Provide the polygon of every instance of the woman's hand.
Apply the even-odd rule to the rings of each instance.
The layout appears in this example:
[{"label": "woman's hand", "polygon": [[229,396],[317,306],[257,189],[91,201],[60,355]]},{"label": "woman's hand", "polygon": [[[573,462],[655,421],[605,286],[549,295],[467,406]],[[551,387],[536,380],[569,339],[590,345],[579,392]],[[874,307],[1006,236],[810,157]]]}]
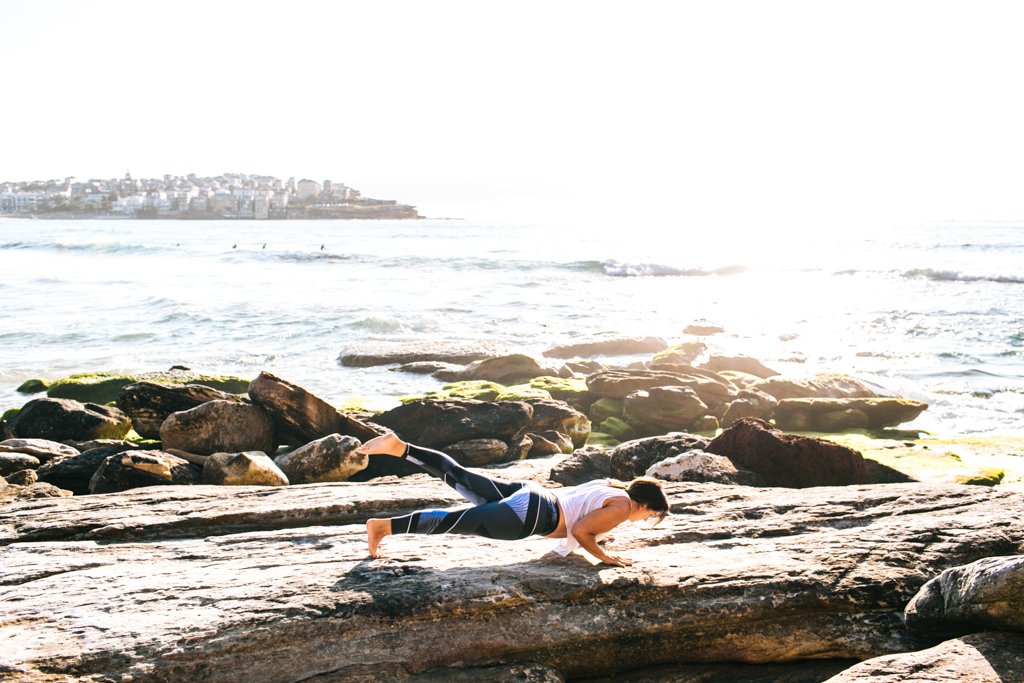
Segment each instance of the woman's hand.
[{"label": "woman's hand", "polygon": [[610,555],[606,554],[602,561],[605,564],[609,564],[614,566],[627,567],[633,565],[633,561],[631,558],[615,555]]}]

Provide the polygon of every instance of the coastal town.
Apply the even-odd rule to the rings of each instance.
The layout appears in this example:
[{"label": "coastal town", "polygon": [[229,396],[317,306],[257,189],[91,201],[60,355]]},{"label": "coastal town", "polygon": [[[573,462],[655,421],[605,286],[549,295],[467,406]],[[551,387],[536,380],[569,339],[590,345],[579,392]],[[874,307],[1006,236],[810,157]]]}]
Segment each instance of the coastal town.
[{"label": "coastal town", "polygon": [[161,178],[134,178],[128,171],[121,179],[80,179],[72,176],[59,180],[8,182],[0,183],[0,216],[61,219],[102,218],[168,219],[413,219],[421,218],[415,207],[391,200],[363,197],[360,191],[342,183],[291,178],[284,180],[272,176],[229,173],[211,177],[165,175]]}]

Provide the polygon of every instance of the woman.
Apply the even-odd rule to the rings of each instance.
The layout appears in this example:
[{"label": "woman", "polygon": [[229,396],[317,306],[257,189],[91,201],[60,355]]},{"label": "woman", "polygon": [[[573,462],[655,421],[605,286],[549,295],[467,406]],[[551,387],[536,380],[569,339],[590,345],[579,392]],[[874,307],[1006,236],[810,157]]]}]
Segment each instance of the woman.
[{"label": "woman", "polygon": [[469,534],[504,540],[516,540],[535,535],[564,539],[554,550],[564,556],[581,546],[602,563],[628,567],[633,561],[629,558],[606,553],[599,544],[613,528],[626,521],[638,521],[656,517],[659,522],[668,512],[668,503],[658,481],[648,478],[638,478],[625,485],[613,480],[596,480],[579,486],[560,489],[546,489],[530,482],[507,482],[467,470],[443,453],[409,444],[390,433],[368,440],[356,451],[370,455],[382,454],[405,459],[448,484],[475,505],[461,510],[423,510],[399,517],[367,520],[369,555],[380,558],[379,544],[387,535],[411,533],[430,534],[448,533]]}]

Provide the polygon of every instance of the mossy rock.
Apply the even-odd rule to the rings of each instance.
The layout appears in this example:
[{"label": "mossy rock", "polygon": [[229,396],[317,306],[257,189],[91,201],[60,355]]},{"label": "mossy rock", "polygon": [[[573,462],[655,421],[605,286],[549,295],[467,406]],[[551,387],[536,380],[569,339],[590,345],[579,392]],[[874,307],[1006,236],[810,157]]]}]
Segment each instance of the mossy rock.
[{"label": "mossy rock", "polygon": [[4,412],[0,417],[0,421],[9,422],[20,412],[21,408],[11,408]]},{"label": "mossy rock", "polygon": [[1001,483],[1005,476],[1005,470],[998,468],[985,468],[975,473],[959,476],[955,479],[956,483],[968,485],[995,486]]},{"label": "mossy rock", "polygon": [[614,447],[620,444],[622,442],[609,434],[601,432],[591,432],[588,436],[586,443],[587,446]]},{"label": "mossy rock", "polygon": [[507,389],[504,385],[485,380],[466,380],[445,385],[442,389],[445,397],[490,401],[494,400]]},{"label": "mossy rock", "polygon": [[544,376],[530,380],[529,385],[536,389],[547,391],[553,399],[564,401],[578,409],[586,408],[593,401],[593,397],[589,392],[584,378],[567,378]]},{"label": "mossy rock", "polygon": [[677,344],[657,353],[652,359],[652,363],[657,364],[674,364],[687,365],[693,362],[697,358],[707,351],[707,345],[702,342],[695,341]]},{"label": "mossy rock", "polygon": [[248,391],[249,380],[230,376],[215,376],[196,374],[189,372],[173,371],[135,375],[112,373],[78,373],[53,382],[47,391],[47,395],[52,398],[67,398],[85,402],[104,404],[115,401],[124,387],[141,381],[147,381],[169,386],[188,384],[198,384],[231,393],[244,393]]},{"label": "mossy rock", "polygon": [[622,399],[606,398],[602,398],[590,405],[589,412],[589,416],[593,422],[599,423],[610,417],[622,418],[624,411],[624,402]]},{"label": "mossy rock", "polygon": [[520,384],[506,387],[504,391],[497,395],[494,400],[499,401],[515,401],[533,398],[547,399],[551,399],[552,395],[548,391],[532,387],[528,384]]},{"label": "mossy rock", "polygon": [[24,381],[17,389],[16,392],[23,394],[34,394],[44,392],[50,387],[50,383],[48,381],[41,379],[35,378]]},{"label": "mossy rock", "polygon": [[635,438],[635,432],[633,427],[622,419],[615,417],[609,417],[601,422],[598,427],[598,431],[620,441],[627,441]]}]

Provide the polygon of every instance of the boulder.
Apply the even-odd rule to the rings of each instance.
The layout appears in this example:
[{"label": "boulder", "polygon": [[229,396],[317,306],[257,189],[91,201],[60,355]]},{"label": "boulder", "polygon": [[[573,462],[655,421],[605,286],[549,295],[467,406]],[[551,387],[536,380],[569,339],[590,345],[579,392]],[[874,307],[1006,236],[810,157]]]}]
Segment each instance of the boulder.
[{"label": "boulder", "polygon": [[610,417],[622,418],[624,414],[624,399],[601,398],[593,403],[589,409],[589,414],[593,423],[599,423]]},{"label": "boulder", "polygon": [[689,325],[683,329],[683,333],[696,336],[709,336],[722,333],[725,331],[722,327],[701,322],[697,322]]},{"label": "boulder", "polygon": [[626,396],[624,400],[624,413],[626,420],[644,436],[652,436],[685,429],[697,418],[705,414],[707,406],[691,388],[682,386],[668,386],[636,391]]},{"label": "boulder", "polygon": [[19,471],[29,469],[36,469],[41,465],[40,460],[34,456],[22,453],[10,452],[0,452],[0,476],[5,477]]},{"label": "boulder", "polygon": [[90,493],[89,486],[92,477],[106,458],[123,452],[140,449],[133,445],[114,446],[92,449],[75,456],[51,461],[41,466],[37,472],[40,480],[66,490],[72,491],[75,495],[85,495]]},{"label": "boulder", "polygon": [[172,386],[146,381],[126,385],[121,391],[117,399],[117,406],[130,417],[136,433],[147,439],[159,439],[160,428],[165,419],[173,413],[185,411],[207,402],[215,400],[245,402],[241,396],[198,384]]},{"label": "boulder", "polygon": [[267,454],[257,451],[235,453],[215,453],[206,459],[202,473],[202,483],[214,485],[239,486],[286,486],[290,483],[287,477]]},{"label": "boulder", "polygon": [[546,455],[565,454],[570,454],[574,451],[575,447],[572,441],[567,435],[557,431],[552,430],[548,430],[540,433],[528,433],[534,443],[534,447],[530,452],[530,457],[541,457]]},{"label": "boulder", "polygon": [[267,412],[257,406],[230,401],[214,400],[184,411],[173,413],[165,420],[159,431],[163,448],[172,448],[206,456],[218,452],[239,452],[248,450],[270,452],[274,451],[274,424]]},{"label": "boulder", "polygon": [[691,388],[708,407],[729,401],[735,393],[735,388],[725,380],[714,377],[712,373],[683,366],[676,366],[680,370],[671,372],[648,370],[604,371],[588,376],[587,385],[590,392],[599,397],[616,398],[623,399],[632,392],[667,386],[681,386]]},{"label": "boulder", "polygon": [[740,389],[734,400],[730,402],[721,419],[721,426],[728,427],[740,419],[749,417],[769,421],[773,416],[778,402],[770,395],[754,389]]},{"label": "boulder", "polygon": [[584,358],[599,356],[631,355],[657,352],[666,348],[667,344],[663,339],[655,337],[609,338],[589,340],[572,344],[554,346],[542,353],[546,357],[563,359]]},{"label": "boulder", "polygon": [[897,398],[800,398],[780,400],[775,410],[775,420],[779,428],[804,431],[838,432],[861,428],[876,429],[896,426],[916,419],[928,406],[923,402]]},{"label": "boulder", "polygon": [[[365,442],[382,432],[339,411],[305,389],[266,372],[262,372],[249,386],[248,392],[252,402],[265,410],[273,419],[278,440],[291,445],[302,445],[331,434],[349,435]],[[259,448],[238,450],[265,450]]]},{"label": "boulder", "polygon": [[[0,499],[11,501],[24,501],[37,499],[64,498],[72,496],[72,492],[64,490],[47,483],[37,482],[24,486],[12,485],[5,487],[0,487]],[[4,673],[3,660],[0,660],[0,673]]]},{"label": "boulder", "polygon": [[30,486],[38,482],[38,477],[37,472],[33,469],[25,469],[11,473],[5,477],[8,484],[21,487]]},{"label": "boulder", "polygon": [[[936,643],[905,630],[899,612],[926,579],[946,567],[1016,550],[1024,540],[1021,493],[974,487],[922,485],[765,489],[692,483],[665,483],[674,514],[655,528],[627,524],[616,530],[615,550],[636,560],[633,567],[597,566],[583,555],[556,556],[550,539],[505,542],[466,536],[398,536],[385,539],[381,560],[367,559],[364,519],[457,503],[457,494],[438,481],[424,478],[373,484],[316,484],[300,487],[156,487],[92,498],[13,502],[0,509],[0,617],[4,645],[0,657],[6,676],[22,680],[295,680],[362,681],[430,672],[455,666],[477,669],[530,663],[552,668],[569,680],[618,675],[645,666],[734,662],[780,663],[833,658],[863,659],[928,647]],[[1003,642],[1003,653],[1020,653],[1019,644]]]},{"label": "boulder", "polygon": [[0,443],[0,453],[18,453],[30,455],[45,463],[53,459],[67,457],[79,454],[80,450],[70,446],[57,442],[44,439],[8,439]]},{"label": "boulder", "polygon": [[449,383],[442,387],[440,391],[428,393],[424,398],[453,398],[470,399],[486,401],[494,401],[498,395],[505,391],[506,387],[495,382],[483,380],[469,380]]},{"label": "boulder", "polygon": [[486,402],[471,400],[436,400],[426,399],[413,401],[379,414],[376,419],[377,423],[392,430],[404,440],[429,448],[441,448],[460,441],[481,438],[491,438],[507,441],[514,439],[524,433],[533,418],[533,406],[525,402]]},{"label": "boulder", "polygon": [[132,375],[113,373],[87,373],[75,374],[52,383],[46,392],[50,398],[68,398],[84,402],[91,402],[103,404],[116,401],[124,387],[144,381],[174,386],[192,384],[199,384],[230,393],[245,393],[249,381],[238,377],[199,374],[186,369],[174,369],[166,372],[155,372]]},{"label": "boulder", "polygon": [[1024,681],[1024,634],[992,632],[975,634],[947,641],[933,647],[913,652],[881,656],[864,661],[828,679],[825,683],[901,683],[905,681],[919,681],[931,683],[1007,683]]},{"label": "boulder", "polygon": [[505,460],[511,462],[522,460],[529,456],[533,446],[533,439],[528,435],[524,435],[507,443],[508,449]]},{"label": "boulder", "polygon": [[532,416],[526,427],[530,432],[541,433],[548,431],[558,432],[568,437],[574,447],[582,447],[586,442],[591,430],[591,423],[588,417],[565,402],[551,399],[537,399],[532,398],[524,400],[532,409]]},{"label": "boulder", "polygon": [[667,365],[670,366],[688,365],[707,351],[707,346],[702,342],[697,342],[691,341],[671,346],[666,349],[661,351],[654,356],[649,364],[650,369],[659,369],[659,366]]},{"label": "boulder", "polygon": [[336,434],[331,434],[276,458],[275,462],[292,484],[301,484],[317,482],[346,481],[355,473],[367,468],[368,455],[355,452],[360,445],[359,440],[351,436]]},{"label": "boulder", "polygon": [[666,459],[695,449],[704,450],[710,440],[693,434],[677,432],[661,436],[650,437],[626,442],[613,449],[610,459],[609,470],[611,477],[625,481],[644,475],[652,465]]},{"label": "boulder", "polygon": [[557,371],[550,368],[544,368],[535,360],[529,356],[521,354],[514,354],[476,361],[455,372],[449,381],[481,380],[502,383],[518,382],[544,376],[557,376]]},{"label": "boulder", "polygon": [[201,471],[186,461],[171,454],[156,450],[132,450],[109,456],[103,461],[90,480],[89,492],[93,494],[108,493],[143,487],[174,484],[185,485],[197,484],[201,482]]},{"label": "boulder", "polygon": [[393,371],[404,372],[415,374],[431,374],[439,372],[456,372],[462,369],[463,366],[453,363],[449,363],[437,361],[419,361],[404,364],[392,369]]},{"label": "boulder", "polygon": [[462,441],[448,446],[443,450],[461,464],[468,467],[480,467],[508,461],[509,445],[505,442],[497,439],[487,438],[482,438]]},{"label": "boulder", "polygon": [[33,394],[45,392],[49,388],[50,383],[44,379],[34,378],[25,381],[17,387],[16,392],[23,394]]},{"label": "boulder", "polygon": [[596,399],[588,390],[585,379],[574,377],[549,377],[545,376],[532,379],[529,384],[534,388],[547,391],[552,399],[566,402],[575,409],[580,411],[585,412]]},{"label": "boulder", "polygon": [[132,427],[129,418],[117,408],[89,403],[81,403],[75,400],[58,398],[39,398],[26,403],[9,425],[19,439],[44,439],[52,441],[83,440],[102,438],[122,439]]},{"label": "boulder", "polygon": [[367,367],[394,364],[404,364],[426,361],[441,362],[462,365],[476,361],[503,355],[507,353],[502,345],[492,342],[467,342],[451,340],[440,340],[427,342],[375,342],[356,347],[339,355],[339,363],[346,367]]},{"label": "boulder", "polygon": [[1024,554],[1004,557],[989,557],[968,565],[949,568],[927,582],[909,603],[904,611],[906,627],[913,632],[946,636],[957,635],[986,630],[1024,631]]},{"label": "boulder", "polygon": [[780,375],[780,373],[765,366],[757,359],[746,356],[731,356],[711,355],[702,366],[707,369],[717,373],[725,371],[741,372],[764,379]]},{"label": "boulder", "polygon": [[691,450],[655,463],[644,473],[648,476],[668,481],[682,481],[705,482],[733,485],[758,486],[765,486],[765,481],[761,476],[751,471],[738,468],[726,457],[712,454],[699,450]]},{"label": "boulder", "polygon": [[576,450],[567,458],[556,464],[550,471],[549,479],[565,486],[574,486],[598,479],[609,478],[611,474],[611,450],[602,447],[586,446]]},{"label": "boulder", "polygon": [[753,388],[768,394],[779,400],[795,398],[872,398],[885,396],[881,388],[859,379],[841,374],[822,373],[804,377],[792,377],[776,376],[765,379],[753,385]]},{"label": "boulder", "polygon": [[841,486],[861,483],[865,480],[866,467],[863,456],[856,451],[825,440],[786,434],[757,419],[745,418],[736,422],[708,444],[704,451],[728,457],[735,465],[759,473],[769,486],[794,487],[799,488],[815,486]]}]

